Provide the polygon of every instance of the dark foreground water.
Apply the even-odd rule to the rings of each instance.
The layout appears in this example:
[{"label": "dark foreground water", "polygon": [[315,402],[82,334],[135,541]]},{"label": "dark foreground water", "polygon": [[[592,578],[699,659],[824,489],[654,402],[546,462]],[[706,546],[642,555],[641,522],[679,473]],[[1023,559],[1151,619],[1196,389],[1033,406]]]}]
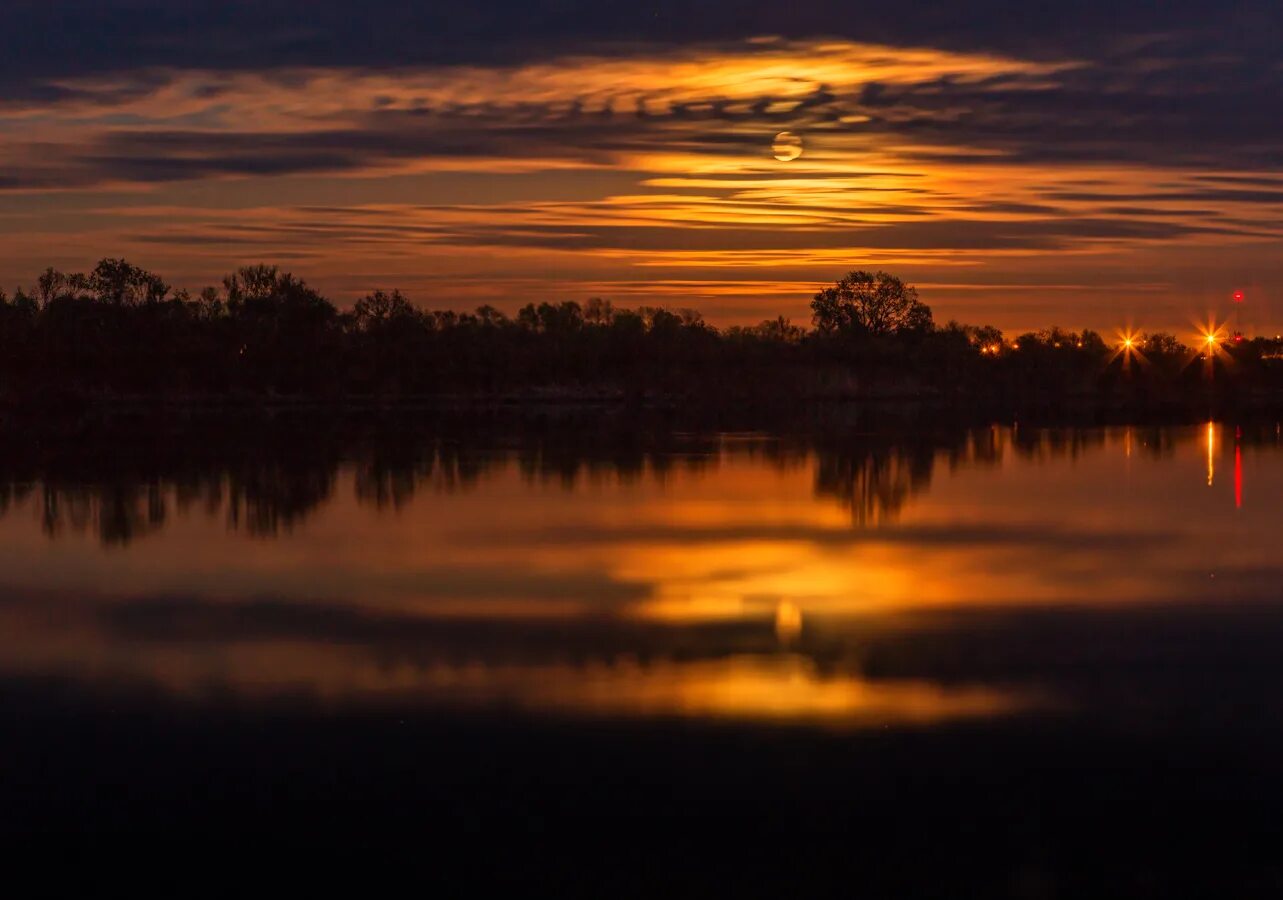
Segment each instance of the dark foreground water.
[{"label": "dark foreground water", "polygon": [[142,426],[14,437],[0,453],[0,823],[14,841],[196,847],[266,841],[350,849],[406,842],[432,878],[568,884],[606,895],[654,895],[676,884],[716,896],[767,886],[821,894],[1048,897],[1276,894],[1283,886],[1283,506],[1283,439],[1275,422],[1057,428],[814,421],[771,432],[728,431],[585,414],[568,421]]}]

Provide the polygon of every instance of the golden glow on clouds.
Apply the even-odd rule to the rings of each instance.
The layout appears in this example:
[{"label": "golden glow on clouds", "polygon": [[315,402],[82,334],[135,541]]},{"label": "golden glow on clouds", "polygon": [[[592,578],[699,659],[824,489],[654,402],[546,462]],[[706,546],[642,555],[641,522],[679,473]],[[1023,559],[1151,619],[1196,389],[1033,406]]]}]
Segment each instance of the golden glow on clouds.
[{"label": "golden glow on clouds", "polygon": [[[374,71],[304,68],[268,73],[187,72],[158,77],[132,92],[128,83],[66,83],[89,96],[54,107],[11,108],[0,116],[0,167],[44,187],[0,197],[0,285],[28,281],[47,264],[86,269],[100,255],[126,255],[195,290],[236,265],[261,259],[281,262],[344,298],[372,288],[400,286],[428,305],[604,296],[702,307],[712,322],[745,322],[783,312],[803,321],[815,286],[854,266],[895,268],[918,284],[956,285],[926,297],[945,318],[989,319],[1009,328],[1044,326],[1048,291],[1069,325],[1109,328],[1120,304],[1188,303],[1191,280],[1175,269],[1259,258],[1254,242],[1278,239],[1279,205],[1231,195],[1213,202],[1190,198],[1190,179],[1209,173],[1110,161],[1029,162],[1006,148],[948,141],[945,126],[971,112],[946,106],[933,113],[865,100],[868,89],[903,89],[929,101],[995,82],[1005,98],[1058,85],[1079,63],[833,41],[798,42],[764,38],[733,46],[697,47],[616,57],[579,55],[527,65]],[[772,159],[772,142],[783,131],[804,137],[805,153],[783,165]],[[55,213],[58,193],[70,195],[78,215]],[[1100,294],[1105,284],[1132,290],[1123,299]],[[404,179],[406,187],[387,200],[387,179]],[[306,203],[289,186],[309,178]],[[217,184],[197,198],[191,184]],[[1099,283],[1082,285],[1084,268]]]},{"label": "golden glow on clouds", "polygon": [[[1073,62],[1039,63],[991,54],[959,53],[927,48],[897,48],[843,41],[816,42],[775,40],[748,43],[740,48],[690,48],[633,57],[567,56],[548,62],[507,67],[458,66],[390,73],[298,67],[282,73],[191,72],[166,83],[153,92],[119,101],[111,92],[113,83],[68,80],[57,86],[90,92],[88,99],[61,108],[65,118],[82,119],[101,113],[106,101],[119,113],[179,120],[229,106],[242,123],[266,129],[285,127],[313,128],[356,111],[452,108],[465,114],[497,106],[521,115],[522,106],[560,104],[561,111],[647,110],[658,112],[672,105],[731,101],[727,113],[746,113],[763,97],[774,98],[772,113],[791,112],[821,85],[838,90],[872,82],[889,85],[927,83],[945,76],[962,84],[1009,73],[1042,78],[1074,66]],[[44,109],[29,109],[19,116],[44,119]]]}]

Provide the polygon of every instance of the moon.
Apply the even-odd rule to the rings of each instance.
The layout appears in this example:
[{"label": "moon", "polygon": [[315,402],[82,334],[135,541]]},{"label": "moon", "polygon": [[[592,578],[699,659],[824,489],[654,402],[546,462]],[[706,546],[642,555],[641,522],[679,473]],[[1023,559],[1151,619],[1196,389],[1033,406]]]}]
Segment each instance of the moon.
[{"label": "moon", "polygon": [[791,161],[801,156],[803,152],[803,144],[800,137],[788,131],[784,131],[775,136],[772,146],[772,151],[775,159],[784,162]]}]

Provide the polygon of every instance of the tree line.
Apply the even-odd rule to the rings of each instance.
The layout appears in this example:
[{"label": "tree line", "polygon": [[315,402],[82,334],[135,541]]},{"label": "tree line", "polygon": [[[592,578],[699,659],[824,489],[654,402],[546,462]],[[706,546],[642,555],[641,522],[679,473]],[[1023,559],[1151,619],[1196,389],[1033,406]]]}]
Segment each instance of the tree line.
[{"label": "tree line", "polygon": [[539,394],[682,398],[876,396],[880,394],[1087,393],[1120,388],[1175,389],[1197,384],[1220,367],[1222,381],[1283,389],[1279,342],[1256,339],[1238,345],[1190,348],[1168,333],[1134,337],[1125,349],[1090,330],[1075,332],[1055,327],[1011,337],[988,325],[938,324],[913,287],[886,273],[855,271],[814,295],[810,328],[779,317],[752,326],[712,327],[695,309],[621,308],[606,300],[528,303],[511,316],[487,304],[471,312],[420,309],[398,291],[374,290],[343,311],[300,278],[271,265],[245,266],[196,294],[169,286],[160,276],[121,259],[104,259],[88,274],[45,269],[32,287],[0,296],[0,397],[18,401],[57,395],[278,396],[321,398]]}]

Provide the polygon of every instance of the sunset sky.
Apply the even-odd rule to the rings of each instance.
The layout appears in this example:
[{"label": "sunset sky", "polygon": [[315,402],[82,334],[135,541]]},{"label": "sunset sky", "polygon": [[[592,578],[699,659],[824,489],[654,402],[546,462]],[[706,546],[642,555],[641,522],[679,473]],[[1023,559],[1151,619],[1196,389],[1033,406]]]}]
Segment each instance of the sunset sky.
[{"label": "sunset sky", "polygon": [[[345,304],[373,287],[399,287],[421,306],[465,308],[601,296],[622,304],[694,306],[717,325],[784,315],[804,322],[815,287],[853,268],[885,268],[916,284],[938,318],[991,323],[1010,330],[1048,326],[1182,330],[1245,290],[1244,324],[1257,332],[1283,329],[1283,12],[1276,2],[1030,3],[695,2],[542,2],[317,4],[303,0],[5,0],[0,18],[0,287],[28,286],[46,265],[78,271],[104,256],[124,256],[194,291],[247,262],[279,262]],[[801,158],[777,161],[771,143],[784,130],[802,138]]]}]

